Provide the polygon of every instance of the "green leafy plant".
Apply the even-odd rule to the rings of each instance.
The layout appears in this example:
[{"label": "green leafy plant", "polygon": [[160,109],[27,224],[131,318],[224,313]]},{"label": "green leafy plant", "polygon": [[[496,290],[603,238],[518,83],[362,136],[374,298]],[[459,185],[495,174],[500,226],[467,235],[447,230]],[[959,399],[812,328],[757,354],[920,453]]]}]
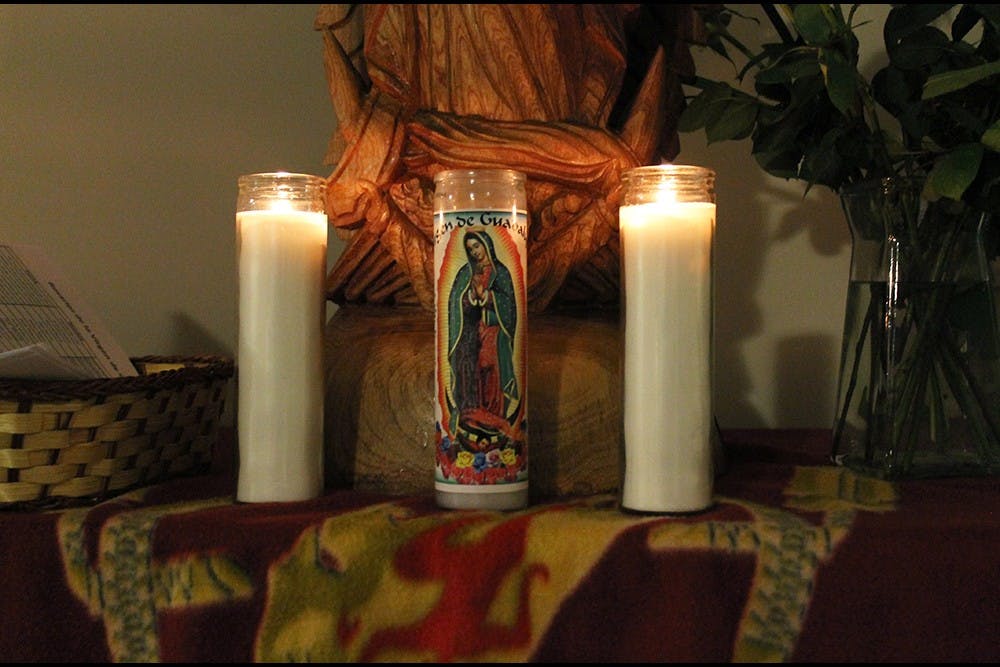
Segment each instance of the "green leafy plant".
[{"label": "green leafy plant", "polygon": [[[868,79],[859,69],[859,42],[855,34],[857,5],[818,4],[777,5],[761,5],[776,38],[751,51],[730,29],[736,20],[754,21],[724,5],[698,5],[698,11],[705,29],[705,44],[736,67],[732,82],[710,80],[696,74],[684,82],[696,89],[679,121],[682,133],[704,129],[708,142],[752,138],[752,155],[767,174],[829,187],[837,193],[850,184],[892,176],[918,177],[926,182],[924,197],[960,200],[978,210],[1000,213],[1000,5],[893,5],[885,21],[883,35],[888,63]],[[753,83],[753,93],[744,90],[744,81]]]},{"label": "green leafy plant", "polygon": [[1000,336],[992,262],[1000,253],[1000,14],[999,5],[891,5],[882,30],[887,63],[867,79],[859,68],[858,5],[799,5],[760,5],[774,32],[757,50],[747,47],[731,30],[736,20],[755,21],[724,5],[699,5],[706,45],[735,66],[732,81],[715,81],[696,75],[685,82],[696,89],[680,119],[679,131],[704,130],[709,143],[750,138],[755,161],[770,175],[827,187],[839,194],[854,240],[834,430],[833,459],[877,476],[891,478],[1000,472]]}]

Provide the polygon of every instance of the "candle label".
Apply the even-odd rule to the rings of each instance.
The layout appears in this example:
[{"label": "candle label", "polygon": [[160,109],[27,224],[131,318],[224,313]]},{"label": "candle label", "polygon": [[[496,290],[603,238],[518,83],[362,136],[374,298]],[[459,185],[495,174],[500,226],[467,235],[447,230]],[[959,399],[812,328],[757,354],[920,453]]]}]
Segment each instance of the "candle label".
[{"label": "candle label", "polygon": [[435,221],[435,298],[436,376],[437,381],[435,482],[437,490],[450,491],[465,485],[502,485],[505,491],[528,487],[526,383],[526,338],[527,212],[505,210],[438,212]]}]

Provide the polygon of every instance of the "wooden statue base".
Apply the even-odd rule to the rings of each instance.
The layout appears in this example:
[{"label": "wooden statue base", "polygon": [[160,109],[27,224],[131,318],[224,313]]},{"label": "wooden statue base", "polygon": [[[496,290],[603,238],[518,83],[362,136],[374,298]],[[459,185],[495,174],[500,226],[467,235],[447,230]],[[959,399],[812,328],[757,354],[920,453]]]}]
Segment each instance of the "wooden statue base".
[{"label": "wooden statue base", "polygon": [[[434,326],[432,314],[416,307],[349,305],[340,307],[325,326],[325,370],[326,386],[325,431],[326,475],[328,488],[349,488],[394,494],[432,492],[435,454],[434,378]],[[530,489],[532,498],[589,494],[613,491],[618,488],[621,409],[619,363],[620,338],[618,321],[611,316],[531,315],[527,340]]]}]

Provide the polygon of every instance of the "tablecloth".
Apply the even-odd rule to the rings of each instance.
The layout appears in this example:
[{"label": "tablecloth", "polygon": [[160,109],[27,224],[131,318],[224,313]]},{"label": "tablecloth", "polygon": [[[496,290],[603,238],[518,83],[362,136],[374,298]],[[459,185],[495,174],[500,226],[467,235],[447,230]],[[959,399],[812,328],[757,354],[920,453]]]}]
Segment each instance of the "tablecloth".
[{"label": "tablecloth", "polygon": [[824,430],[723,430],[727,467],[715,482],[713,506],[689,517],[622,513],[613,494],[560,498],[535,498],[526,510],[510,512],[443,510],[427,495],[374,495],[350,489],[329,489],[318,499],[285,503],[236,503],[232,443],[220,441],[218,461],[211,472],[138,489],[87,507],[0,511],[0,659],[7,661],[225,662],[276,661],[560,661],[587,662],[668,661],[997,661],[1000,657],[1000,484],[996,478],[957,478],[890,483],[857,475],[827,462],[830,434]]}]

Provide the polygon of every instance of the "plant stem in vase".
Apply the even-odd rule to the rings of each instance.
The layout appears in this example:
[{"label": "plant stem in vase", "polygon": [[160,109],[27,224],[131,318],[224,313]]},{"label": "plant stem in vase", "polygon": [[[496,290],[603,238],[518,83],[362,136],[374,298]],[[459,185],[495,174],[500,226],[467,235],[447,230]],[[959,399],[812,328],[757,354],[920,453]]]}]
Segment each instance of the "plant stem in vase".
[{"label": "plant stem in vase", "polygon": [[841,196],[852,233],[853,247],[834,434],[833,460],[866,473],[887,479],[988,474],[1000,471],[1000,339],[998,335],[994,272],[988,258],[995,256],[996,232],[989,217],[954,202],[929,203],[920,199],[921,183],[885,179],[845,189]]}]

